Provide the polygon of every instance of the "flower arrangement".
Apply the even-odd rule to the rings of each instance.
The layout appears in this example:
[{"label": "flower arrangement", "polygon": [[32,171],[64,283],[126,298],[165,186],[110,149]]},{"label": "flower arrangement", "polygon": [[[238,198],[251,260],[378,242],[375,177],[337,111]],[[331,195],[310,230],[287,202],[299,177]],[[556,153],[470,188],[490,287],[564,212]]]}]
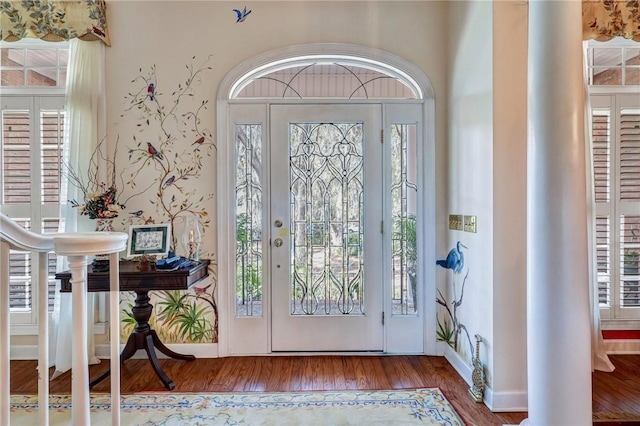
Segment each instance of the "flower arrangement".
[{"label": "flower arrangement", "polygon": [[78,187],[83,191],[84,197],[84,203],[80,204],[75,200],[68,200],[73,208],[79,208],[80,215],[87,215],[91,219],[97,219],[116,218],[119,214],[123,206],[117,203],[117,187],[111,185],[107,187],[106,183],[102,182],[98,184],[98,192],[91,192],[85,187]]},{"label": "flower arrangement", "polygon": [[[85,180],[83,176],[70,166],[67,166],[67,175],[71,184],[78,188],[82,194],[82,203],[74,199],[68,201],[71,206],[79,209],[79,214],[88,216],[91,219],[112,219],[118,217],[125,205],[118,201],[118,188],[116,182],[116,166],[115,159],[117,152],[117,142],[112,159],[103,153],[104,138],[96,147],[91,157]],[[99,163],[106,164],[106,177],[107,182],[100,181],[98,176],[99,170]]]}]

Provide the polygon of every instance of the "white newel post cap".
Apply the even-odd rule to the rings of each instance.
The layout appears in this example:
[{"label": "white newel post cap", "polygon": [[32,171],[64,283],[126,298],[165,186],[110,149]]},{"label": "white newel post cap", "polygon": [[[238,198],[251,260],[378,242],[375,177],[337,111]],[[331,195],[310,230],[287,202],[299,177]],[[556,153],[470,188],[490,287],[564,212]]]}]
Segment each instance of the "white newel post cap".
[{"label": "white newel post cap", "polygon": [[126,249],[128,234],[121,232],[79,232],[75,233],[66,233],[58,234],[53,237],[56,254],[67,256],[78,256],[115,253]]}]

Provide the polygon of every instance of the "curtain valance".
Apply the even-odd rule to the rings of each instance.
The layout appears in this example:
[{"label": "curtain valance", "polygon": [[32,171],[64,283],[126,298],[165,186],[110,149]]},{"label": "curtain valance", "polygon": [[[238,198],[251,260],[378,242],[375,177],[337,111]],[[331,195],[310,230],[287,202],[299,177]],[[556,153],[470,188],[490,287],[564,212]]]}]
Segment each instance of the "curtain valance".
[{"label": "curtain valance", "polygon": [[594,39],[600,41],[605,41],[615,37],[622,37],[640,42],[640,0],[583,0],[582,10],[583,22],[583,40]]},{"label": "curtain valance", "polygon": [[106,5],[104,0],[24,0],[18,1],[10,0],[8,1],[0,1],[0,39],[7,41],[15,41],[25,38],[37,38],[47,41],[61,41],[76,38],[87,41],[103,41],[106,45],[110,45],[106,19]]}]

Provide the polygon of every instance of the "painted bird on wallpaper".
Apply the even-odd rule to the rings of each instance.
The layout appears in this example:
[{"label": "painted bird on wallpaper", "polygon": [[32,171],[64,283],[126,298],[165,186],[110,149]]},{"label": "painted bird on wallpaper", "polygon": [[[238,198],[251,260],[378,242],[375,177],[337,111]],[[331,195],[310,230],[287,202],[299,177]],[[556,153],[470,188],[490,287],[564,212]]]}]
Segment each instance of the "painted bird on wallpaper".
[{"label": "painted bird on wallpaper", "polygon": [[202,145],[204,142],[206,137],[202,136],[201,137],[196,140],[196,141],[191,144],[193,145]]},{"label": "painted bird on wallpaper", "polygon": [[444,268],[453,270],[455,274],[456,273],[460,273],[462,271],[464,264],[464,255],[460,248],[460,247],[467,248],[465,245],[458,241],[455,248],[451,248],[445,260],[437,260],[436,264]]},{"label": "painted bird on wallpaper", "polygon": [[162,154],[149,142],[147,142],[147,150],[149,154],[155,158],[162,160],[163,158]]},{"label": "painted bird on wallpaper", "polygon": [[153,83],[149,83],[148,86],[147,90],[147,94],[150,100],[153,101],[154,101],[155,97],[155,84]]},{"label": "painted bird on wallpaper", "polygon": [[163,184],[163,188],[165,188],[169,186],[174,182],[176,178],[175,175],[172,175],[172,176],[165,180],[165,182]]},{"label": "painted bird on wallpaper", "polygon": [[246,18],[251,12],[251,10],[246,11],[248,10],[247,9],[245,5],[243,12],[238,9],[233,9],[237,16],[237,20],[236,23],[244,22],[244,21]]},{"label": "painted bird on wallpaper", "polygon": [[143,215],[143,210],[139,210],[137,211],[128,213],[132,216],[130,217],[141,217],[142,213]]}]

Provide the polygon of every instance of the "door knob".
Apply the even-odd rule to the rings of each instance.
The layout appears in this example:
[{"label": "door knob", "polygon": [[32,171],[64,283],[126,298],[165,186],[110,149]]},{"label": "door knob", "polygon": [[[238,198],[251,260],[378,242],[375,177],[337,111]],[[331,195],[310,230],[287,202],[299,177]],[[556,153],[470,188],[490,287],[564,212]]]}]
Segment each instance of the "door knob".
[{"label": "door knob", "polygon": [[281,247],[283,243],[283,240],[280,238],[276,238],[274,241],[274,245],[277,247]]}]

